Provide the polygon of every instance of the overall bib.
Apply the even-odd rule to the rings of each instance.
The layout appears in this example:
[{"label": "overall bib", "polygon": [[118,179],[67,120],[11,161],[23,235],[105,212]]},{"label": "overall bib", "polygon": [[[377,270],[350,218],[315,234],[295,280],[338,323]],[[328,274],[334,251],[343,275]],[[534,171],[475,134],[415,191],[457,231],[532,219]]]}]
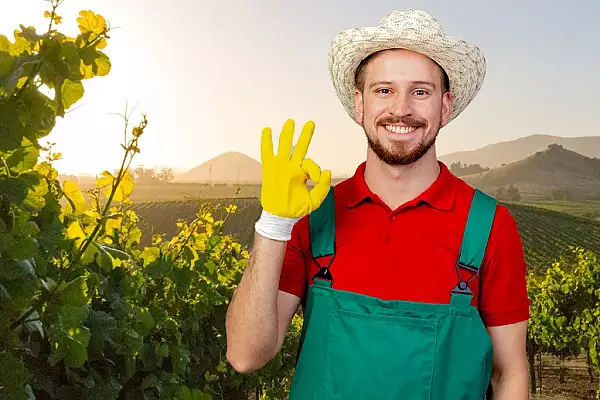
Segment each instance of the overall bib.
[{"label": "overall bib", "polygon": [[[290,400],[347,400],[362,399],[451,400],[480,400],[485,399],[491,376],[493,352],[492,343],[476,308],[471,305],[473,294],[468,285],[479,273],[496,208],[496,200],[477,189],[474,194],[462,240],[459,257],[456,264],[457,285],[449,288],[449,303],[441,304],[382,299],[335,288],[335,270],[345,266],[332,264],[335,254],[335,207],[332,187],[323,204],[309,215],[312,255],[315,260],[328,255],[330,261],[315,274],[309,286],[296,368],[289,396]],[[475,273],[469,281],[463,281],[458,268],[465,268]]]}]

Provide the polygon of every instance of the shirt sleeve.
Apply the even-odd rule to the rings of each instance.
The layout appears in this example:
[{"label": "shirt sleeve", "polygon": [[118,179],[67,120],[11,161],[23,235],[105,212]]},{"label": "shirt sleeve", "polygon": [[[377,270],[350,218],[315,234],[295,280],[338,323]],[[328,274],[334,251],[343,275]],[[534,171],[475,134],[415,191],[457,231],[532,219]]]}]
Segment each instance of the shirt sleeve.
[{"label": "shirt sleeve", "polygon": [[294,226],[291,233],[291,237],[287,244],[280,277],[279,288],[280,290],[297,296],[302,299],[304,298],[307,275],[306,268],[306,257],[307,241],[309,240],[308,227],[308,218],[301,218]]},{"label": "shirt sleeve", "polygon": [[526,279],[527,271],[522,242],[516,222],[508,209],[498,204],[495,219],[491,229],[489,241],[481,272],[479,307],[481,318],[486,326],[494,326],[510,324],[528,320],[530,302],[527,291],[527,283]]}]

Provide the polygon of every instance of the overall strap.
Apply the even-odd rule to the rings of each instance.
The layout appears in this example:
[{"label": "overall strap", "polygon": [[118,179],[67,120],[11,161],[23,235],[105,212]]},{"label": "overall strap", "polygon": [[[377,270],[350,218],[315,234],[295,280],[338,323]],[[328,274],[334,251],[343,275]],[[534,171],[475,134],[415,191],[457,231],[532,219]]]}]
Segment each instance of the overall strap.
[{"label": "overall strap", "polygon": [[[470,304],[473,293],[468,285],[479,273],[489,238],[495,214],[497,202],[496,199],[477,189],[475,189],[466,224],[463,235],[459,257],[456,266],[459,282],[452,291],[452,303]],[[459,269],[459,267],[464,268],[475,273],[473,277],[467,281],[462,280]]]},{"label": "overall strap", "polygon": [[[316,278],[320,278],[329,281],[329,286],[334,282],[329,267],[335,256],[335,210],[334,187],[331,186],[327,196],[318,208],[312,211],[309,215],[309,223],[310,239],[312,256],[315,261],[321,268],[313,277],[314,283],[320,283],[321,280]],[[316,258],[330,256],[329,260],[325,266],[320,265]]]}]

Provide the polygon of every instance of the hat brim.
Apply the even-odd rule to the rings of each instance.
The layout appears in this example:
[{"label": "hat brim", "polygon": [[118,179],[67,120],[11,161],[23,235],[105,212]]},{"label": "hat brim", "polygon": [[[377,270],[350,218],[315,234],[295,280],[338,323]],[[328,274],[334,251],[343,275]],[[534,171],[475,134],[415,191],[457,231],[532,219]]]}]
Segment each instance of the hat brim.
[{"label": "hat brim", "polygon": [[329,54],[329,69],[331,78],[338,97],[349,116],[354,120],[355,112],[354,98],[355,86],[355,73],[362,60],[372,54],[382,50],[393,49],[405,49],[421,53],[438,63],[445,71],[448,76],[450,84],[449,89],[453,96],[453,106],[450,121],[457,117],[475,97],[481,88],[486,72],[486,59],[479,48],[464,41],[438,32],[402,36],[388,28],[380,26],[346,30],[339,34],[332,43]]}]

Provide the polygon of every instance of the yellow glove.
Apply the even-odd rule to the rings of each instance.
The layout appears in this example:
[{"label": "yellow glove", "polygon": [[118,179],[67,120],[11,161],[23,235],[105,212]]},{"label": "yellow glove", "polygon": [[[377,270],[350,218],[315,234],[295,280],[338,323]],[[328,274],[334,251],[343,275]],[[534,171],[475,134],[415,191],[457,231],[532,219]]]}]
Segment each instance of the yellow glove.
[{"label": "yellow glove", "polygon": [[[307,215],[320,206],[330,190],[331,180],[331,171],[327,170],[321,171],[320,167],[309,158],[305,159],[315,126],[314,122],[310,121],[305,124],[297,143],[291,153],[295,124],[293,120],[289,119],[284,124],[279,140],[278,154],[273,155],[273,147],[271,129],[267,127],[262,131],[261,146],[262,179],[261,202],[263,209],[274,216],[297,219]],[[306,183],[309,177],[316,185],[309,191]]]}]

